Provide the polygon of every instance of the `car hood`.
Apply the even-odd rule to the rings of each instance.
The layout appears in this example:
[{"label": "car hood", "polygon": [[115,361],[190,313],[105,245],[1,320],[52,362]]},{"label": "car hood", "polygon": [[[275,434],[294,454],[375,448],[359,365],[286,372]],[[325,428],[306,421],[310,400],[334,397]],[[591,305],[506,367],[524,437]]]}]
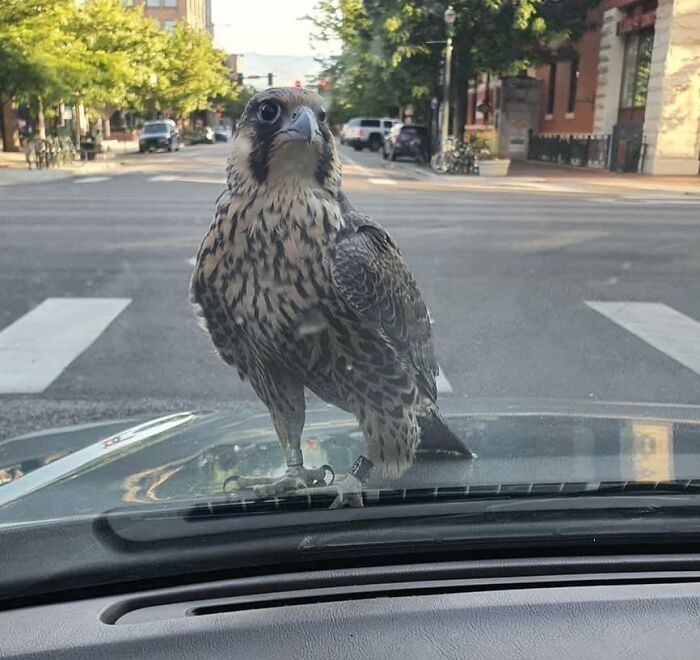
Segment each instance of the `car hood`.
[{"label": "car hood", "polygon": [[[224,480],[230,475],[261,476],[282,475],[286,464],[267,412],[255,408],[253,412],[199,411],[181,412],[153,419],[120,420],[45,431],[0,442],[0,525],[97,514],[116,507],[157,502],[181,502],[221,495]],[[416,465],[393,487],[420,488],[443,486],[619,481],[624,480],[659,481],[700,478],[700,407],[574,402],[460,402],[454,399],[441,406],[450,426],[478,456],[475,460],[421,456]],[[308,410],[303,440],[305,463],[310,466],[331,464],[341,475],[362,451],[362,436],[353,417],[329,406]]]}]

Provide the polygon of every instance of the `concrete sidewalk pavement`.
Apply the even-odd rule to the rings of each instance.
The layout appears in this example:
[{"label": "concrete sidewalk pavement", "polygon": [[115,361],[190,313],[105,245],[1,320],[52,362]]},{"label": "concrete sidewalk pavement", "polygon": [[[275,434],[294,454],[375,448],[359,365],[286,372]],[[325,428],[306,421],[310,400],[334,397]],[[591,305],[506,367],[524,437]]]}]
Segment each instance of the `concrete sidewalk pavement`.
[{"label": "concrete sidewalk pavement", "polygon": [[456,175],[439,175],[431,171],[429,167],[403,162],[391,162],[379,158],[376,165],[387,170],[462,189],[497,191],[525,191],[551,193],[602,195],[637,195],[665,197],[677,197],[682,196],[700,200],[700,176],[656,176],[637,174],[625,174],[587,168],[578,168],[528,161],[512,161],[508,176],[498,177]]},{"label": "concrete sidewalk pavement", "polygon": [[0,186],[35,184],[58,181],[77,176],[100,174],[107,171],[114,172],[126,165],[120,159],[138,153],[138,142],[124,142],[113,140],[106,140],[102,143],[108,150],[109,157],[103,160],[89,161],[78,161],[68,166],[40,170],[34,169],[28,169],[24,152],[10,152],[0,151]]}]

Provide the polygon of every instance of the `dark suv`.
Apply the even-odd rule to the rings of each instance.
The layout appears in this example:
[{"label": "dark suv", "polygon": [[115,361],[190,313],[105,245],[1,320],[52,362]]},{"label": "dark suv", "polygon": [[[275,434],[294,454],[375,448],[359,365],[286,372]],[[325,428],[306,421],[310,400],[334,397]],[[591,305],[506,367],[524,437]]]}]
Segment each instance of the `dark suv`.
[{"label": "dark suv", "polygon": [[420,163],[426,162],[428,158],[428,148],[429,144],[427,128],[424,126],[409,124],[396,124],[386,138],[383,147],[383,155],[385,159],[389,158],[393,161],[399,158],[408,158]]}]

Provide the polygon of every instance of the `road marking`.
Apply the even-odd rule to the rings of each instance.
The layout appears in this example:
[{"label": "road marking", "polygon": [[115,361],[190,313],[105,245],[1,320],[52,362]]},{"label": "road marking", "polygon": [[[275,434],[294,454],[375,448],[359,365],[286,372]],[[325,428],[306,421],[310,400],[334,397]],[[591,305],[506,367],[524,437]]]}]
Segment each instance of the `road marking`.
[{"label": "road marking", "polygon": [[700,323],[661,303],[637,302],[608,302],[586,301],[586,305],[627,330],[654,348],[700,375]]},{"label": "road marking", "polygon": [[107,176],[95,176],[91,177],[77,177],[74,179],[75,183],[96,183],[110,180],[113,177]]},{"label": "road marking", "polygon": [[205,177],[197,176],[175,175],[159,175],[150,178],[149,181],[154,182],[180,182],[195,183],[210,184],[223,185],[227,182],[226,178],[218,177]]},{"label": "road marking", "polygon": [[436,378],[436,382],[437,392],[447,394],[453,393],[453,389],[450,383],[444,374],[442,369],[439,369],[439,373]]},{"label": "road marking", "polygon": [[589,197],[585,201],[594,203],[605,204],[617,204],[621,201],[615,198],[605,197]]},{"label": "road marking", "polygon": [[155,248],[162,247],[167,248],[184,246],[191,247],[197,244],[199,237],[195,236],[189,237],[185,236],[181,237],[173,236],[168,237],[129,242],[119,243],[118,248],[123,249]]},{"label": "road marking", "polygon": [[0,394],[15,393],[41,393],[86,349],[90,346],[130,302],[130,298],[47,298],[38,306],[0,332]]},{"label": "road marking", "polygon": [[[445,375],[442,369],[438,366],[439,373],[436,379],[436,384],[437,392],[440,393],[450,394],[453,393],[453,389],[449,381]],[[435,321],[431,313],[429,308],[426,307],[426,309],[430,325],[433,325]]]},{"label": "road marking", "polygon": [[397,181],[392,179],[386,178],[369,178],[368,181],[369,183],[377,185],[396,185]]},{"label": "road marking", "polygon": [[148,179],[149,182],[171,182],[177,180],[178,178],[177,176],[169,175],[157,175],[159,176],[154,176]]}]

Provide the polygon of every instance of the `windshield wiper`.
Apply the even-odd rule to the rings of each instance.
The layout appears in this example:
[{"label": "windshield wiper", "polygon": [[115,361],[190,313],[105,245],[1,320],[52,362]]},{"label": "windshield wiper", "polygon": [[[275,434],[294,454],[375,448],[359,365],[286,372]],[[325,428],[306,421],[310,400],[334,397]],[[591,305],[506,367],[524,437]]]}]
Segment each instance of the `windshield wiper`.
[{"label": "windshield wiper", "polygon": [[[364,507],[368,507],[439,502],[483,501],[504,501],[561,498],[598,497],[617,495],[633,496],[648,495],[691,495],[700,494],[700,479],[651,482],[643,481],[562,482],[521,483],[511,484],[486,484],[424,488],[388,489],[366,489],[362,494]],[[333,496],[323,492],[315,493],[311,490],[302,495],[292,494],[267,500],[229,498],[225,500],[198,502],[188,509],[185,517],[190,520],[231,515],[242,515],[272,512],[315,510],[327,509],[333,500]]]}]

